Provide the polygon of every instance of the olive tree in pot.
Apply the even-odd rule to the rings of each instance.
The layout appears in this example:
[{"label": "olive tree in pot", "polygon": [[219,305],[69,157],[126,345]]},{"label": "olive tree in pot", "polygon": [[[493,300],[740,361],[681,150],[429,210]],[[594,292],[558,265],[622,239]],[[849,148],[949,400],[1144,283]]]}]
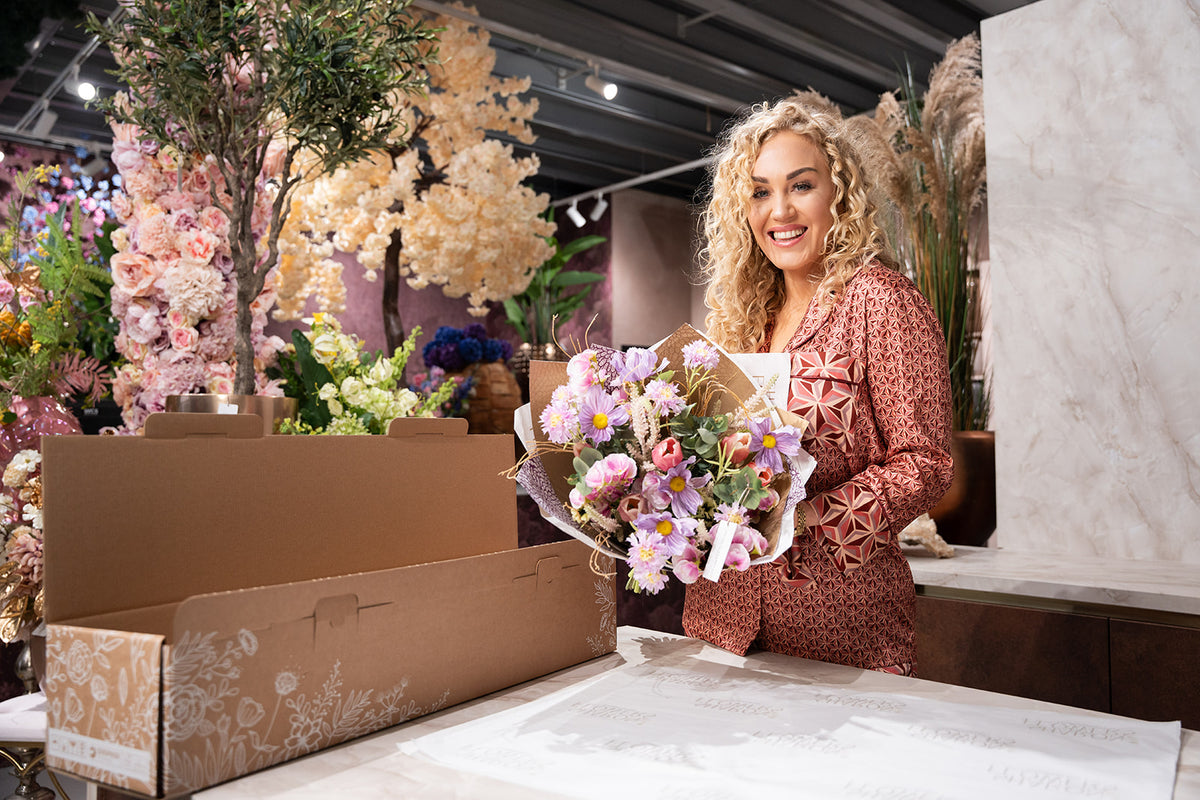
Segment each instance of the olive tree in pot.
[{"label": "olive tree in pot", "polygon": [[[172,145],[189,159],[211,159],[225,181],[226,197],[213,190],[212,203],[228,216],[230,248],[238,284],[234,392],[253,395],[255,380],[251,306],[278,261],[278,237],[290,208],[289,197],[302,181],[389,147],[404,131],[401,96],[424,89],[423,63],[434,56],[435,31],[410,15],[406,0],[123,0],[126,14],[105,24],[91,14],[88,25],[119,61],[115,75],[129,86],[129,101],[111,97],[100,104],[115,121],[134,124],[153,140]],[[272,192],[267,236],[256,241],[251,215],[260,192]],[[274,185],[258,180],[268,156],[281,157],[282,168]]]}]

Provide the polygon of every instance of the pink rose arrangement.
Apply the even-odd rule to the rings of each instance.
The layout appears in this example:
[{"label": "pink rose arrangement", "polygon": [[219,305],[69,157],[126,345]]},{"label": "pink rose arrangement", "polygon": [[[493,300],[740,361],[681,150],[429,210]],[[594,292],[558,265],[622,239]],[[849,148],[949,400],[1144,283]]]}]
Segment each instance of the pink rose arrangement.
[{"label": "pink rose arrangement", "polygon": [[[121,406],[127,429],[139,430],[150,413],[164,410],[167,395],[234,391],[237,282],[229,241],[229,219],[213,202],[212,189],[228,203],[223,177],[213,163],[184,158],[172,147],[163,147],[147,139],[132,125],[114,124],[113,161],[121,175],[123,191],[113,197],[112,206],[123,227],[114,233],[112,312],[120,327],[115,346],[128,362],[117,373],[113,383],[114,398]],[[251,337],[255,352],[256,393],[277,396],[283,393],[277,381],[268,380],[264,371],[274,364],[285,343],[278,337],[263,334],[275,299],[274,282],[269,276],[266,287],[252,305],[253,319]],[[264,190],[257,193],[258,206],[253,210],[256,242],[265,239],[271,193]],[[263,189],[272,175],[265,169],[259,177]]]},{"label": "pink rose arrangement", "polygon": [[[576,354],[566,366],[566,383],[557,386],[539,411],[537,423],[546,440],[532,450],[517,476],[549,517],[569,524],[572,533],[601,551],[623,559],[629,566],[628,588],[636,592],[658,593],[671,575],[685,584],[705,577],[716,581],[723,569],[746,570],[751,564],[772,560],[790,541],[791,513],[803,496],[804,466],[812,462],[800,445],[801,427],[783,423],[767,401],[769,386],[760,388],[748,399],[735,398],[719,377],[737,369],[715,346],[697,335],[682,348],[680,370],[652,350],[635,348],[623,353],[595,346]],[[570,451],[569,492],[564,502],[551,489],[546,456],[554,451]]]}]

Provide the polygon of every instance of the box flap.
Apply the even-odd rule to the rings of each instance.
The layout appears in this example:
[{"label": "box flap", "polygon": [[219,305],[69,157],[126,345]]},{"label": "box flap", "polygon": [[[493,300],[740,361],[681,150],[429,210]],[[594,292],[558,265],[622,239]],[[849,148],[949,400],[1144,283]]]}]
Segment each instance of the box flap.
[{"label": "box flap", "polygon": [[[443,560],[514,548],[517,544],[515,484],[501,474],[514,464],[513,438],[506,435],[464,435],[464,419],[402,420],[389,436],[282,436],[254,437],[185,435],[180,438],[49,436],[43,444],[46,620],[56,622],[133,608],[177,602],[197,594],[314,579]],[[211,430],[237,430],[237,415],[176,415],[193,419],[168,428],[194,430],[198,417],[224,417]]]}]

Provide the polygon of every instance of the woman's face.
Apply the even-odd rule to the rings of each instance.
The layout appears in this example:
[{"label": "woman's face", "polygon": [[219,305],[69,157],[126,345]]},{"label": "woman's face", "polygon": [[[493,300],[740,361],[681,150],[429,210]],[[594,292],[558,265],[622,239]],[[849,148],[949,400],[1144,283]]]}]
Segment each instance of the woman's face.
[{"label": "woman's face", "polygon": [[783,131],[774,135],[763,144],[752,170],[752,194],[749,205],[748,221],[760,248],[775,267],[783,271],[809,275],[820,274],[821,255],[826,235],[834,221],[830,208],[835,191],[825,154],[808,137],[789,131]]}]

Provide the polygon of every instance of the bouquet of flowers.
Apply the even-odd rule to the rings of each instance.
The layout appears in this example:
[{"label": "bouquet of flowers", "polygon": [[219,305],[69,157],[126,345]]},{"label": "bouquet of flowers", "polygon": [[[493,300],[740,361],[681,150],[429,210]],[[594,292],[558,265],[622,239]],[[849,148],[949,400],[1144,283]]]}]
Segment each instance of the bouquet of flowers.
[{"label": "bouquet of flowers", "polygon": [[390,358],[378,353],[365,353],[363,342],[353,335],[344,333],[338,321],[328,314],[318,313],[307,321],[310,330],[292,332],[294,352],[285,352],[280,359],[285,395],[299,400],[298,420],[284,420],[281,433],[358,435],[385,434],[392,418],[412,416],[432,417],[453,394],[456,384],[448,380],[428,396],[416,393],[403,384],[403,370],[414,349],[420,330],[416,328]]},{"label": "bouquet of flowers", "polygon": [[9,643],[23,637],[40,622],[43,612],[43,558],[41,456],[35,448],[16,452],[3,471],[3,485],[0,489],[0,529],[3,535],[3,562],[0,566],[0,642]]},{"label": "bouquet of flowers", "polygon": [[[565,365],[566,381],[554,386],[536,376],[530,385],[533,399],[522,437],[530,451],[517,476],[551,521],[600,552],[625,560],[630,567],[629,590],[656,594],[666,584],[668,570],[684,583],[717,578],[725,567],[740,570],[775,558],[791,543],[792,511],[804,495],[803,487],[815,463],[799,444],[804,421],[771,407],[772,380],[757,388],[728,355],[686,325],[653,350],[636,348],[623,353],[593,346],[577,354]],[[534,441],[531,428],[534,411],[545,440]]]}]

